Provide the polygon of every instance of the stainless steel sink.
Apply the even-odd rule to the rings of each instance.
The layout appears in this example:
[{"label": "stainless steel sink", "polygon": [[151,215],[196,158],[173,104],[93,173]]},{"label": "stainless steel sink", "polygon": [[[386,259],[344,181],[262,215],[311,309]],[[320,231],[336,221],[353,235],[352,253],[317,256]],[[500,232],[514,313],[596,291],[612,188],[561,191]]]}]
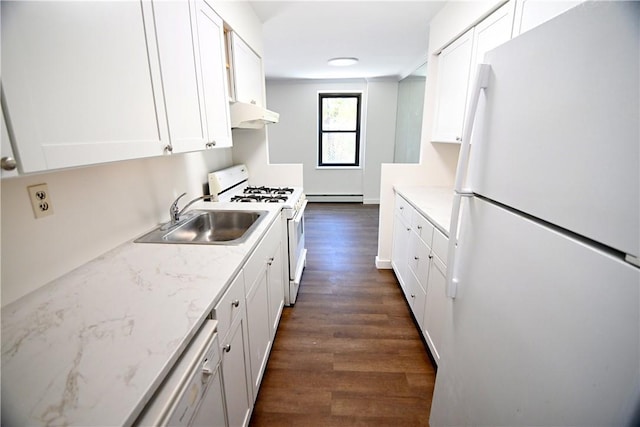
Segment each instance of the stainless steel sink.
[{"label": "stainless steel sink", "polygon": [[157,228],[134,241],[138,243],[199,244],[223,244],[228,245],[239,244],[245,241],[269,211],[261,211],[193,210],[184,215],[184,219],[175,224],[168,223]]}]

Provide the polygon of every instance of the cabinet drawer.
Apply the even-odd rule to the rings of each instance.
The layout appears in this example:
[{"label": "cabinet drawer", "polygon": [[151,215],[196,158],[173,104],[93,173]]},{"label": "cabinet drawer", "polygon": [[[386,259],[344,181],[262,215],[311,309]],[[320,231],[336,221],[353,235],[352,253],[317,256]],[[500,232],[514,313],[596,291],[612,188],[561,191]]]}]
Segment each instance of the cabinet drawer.
[{"label": "cabinet drawer", "polygon": [[434,227],[430,221],[420,214],[416,212],[413,216],[412,224],[412,228],[421,239],[426,243],[430,249],[432,245]]},{"label": "cabinet drawer", "polygon": [[434,228],[433,239],[433,250],[436,255],[440,258],[446,267],[447,262],[448,242],[448,238],[438,230]]},{"label": "cabinet drawer", "polygon": [[414,209],[402,196],[396,194],[395,201],[395,213],[399,216],[404,219],[406,223],[411,224],[412,213]]},{"label": "cabinet drawer", "polygon": [[244,281],[243,271],[241,271],[235,278],[232,283],[214,309],[215,317],[218,321],[218,333],[221,339],[225,339],[230,327],[230,326],[240,313],[245,310]]}]

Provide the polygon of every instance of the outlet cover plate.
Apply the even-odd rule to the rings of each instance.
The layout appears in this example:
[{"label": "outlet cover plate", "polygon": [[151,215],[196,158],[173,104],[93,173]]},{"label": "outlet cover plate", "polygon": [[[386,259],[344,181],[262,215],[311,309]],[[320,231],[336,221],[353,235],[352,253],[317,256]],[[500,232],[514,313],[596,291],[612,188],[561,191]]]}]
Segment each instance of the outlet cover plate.
[{"label": "outlet cover plate", "polygon": [[53,208],[50,195],[47,184],[43,182],[43,184],[32,185],[27,187],[31,202],[34,214],[36,219],[51,215],[53,214]]}]

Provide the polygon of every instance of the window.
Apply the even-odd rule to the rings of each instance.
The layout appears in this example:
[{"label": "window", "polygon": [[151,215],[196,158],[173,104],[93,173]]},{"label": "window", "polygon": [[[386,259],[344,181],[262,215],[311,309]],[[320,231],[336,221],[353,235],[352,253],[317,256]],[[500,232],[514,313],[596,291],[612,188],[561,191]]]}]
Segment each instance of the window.
[{"label": "window", "polygon": [[360,109],[361,93],[320,93],[319,98],[319,136],[318,145],[319,149],[318,166],[359,166],[360,142]]}]

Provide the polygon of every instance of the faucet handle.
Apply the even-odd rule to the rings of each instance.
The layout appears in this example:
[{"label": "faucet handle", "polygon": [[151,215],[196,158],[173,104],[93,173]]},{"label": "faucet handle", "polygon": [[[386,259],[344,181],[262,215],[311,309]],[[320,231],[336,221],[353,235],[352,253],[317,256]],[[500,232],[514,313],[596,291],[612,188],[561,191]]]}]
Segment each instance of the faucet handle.
[{"label": "faucet handle", "polygon": [[178,211],[179,213],[178,205],[178,200],[187,194],[187,192],[183,193],[175,199],[173,203],[171,204],[169,212],[170,213],[170,217],[172,221],[177,221],[178,219]]}]

